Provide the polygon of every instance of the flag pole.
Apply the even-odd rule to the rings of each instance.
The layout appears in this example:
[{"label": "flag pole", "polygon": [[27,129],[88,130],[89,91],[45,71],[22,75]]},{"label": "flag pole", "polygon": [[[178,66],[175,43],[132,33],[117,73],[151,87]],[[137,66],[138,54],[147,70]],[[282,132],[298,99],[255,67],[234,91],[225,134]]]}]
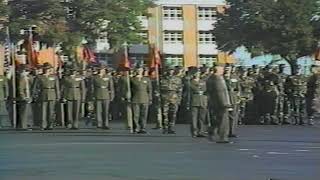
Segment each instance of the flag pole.
[{"label": "flag pole", "polygon": [[[132,94],[131,90],[130,75],[130,71],[127,71],[126,76],[127,92],[126,96],[127,102],[126,108],[127,112],[127,125],[130,131],[130,133],[133,133],[133,115],[131,107],[131,100]],[[124,44],[124,49],[125,61],[126,61],[130,60],[128,58],[128,45],[126,41]],[[124,62],[126,63],[128,62]]]}]

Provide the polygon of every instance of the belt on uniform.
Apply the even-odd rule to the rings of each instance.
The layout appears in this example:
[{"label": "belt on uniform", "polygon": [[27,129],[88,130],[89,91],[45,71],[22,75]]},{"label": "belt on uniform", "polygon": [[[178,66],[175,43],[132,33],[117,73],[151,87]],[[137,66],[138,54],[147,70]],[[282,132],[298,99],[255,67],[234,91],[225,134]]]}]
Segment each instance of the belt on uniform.
[{"label": "belt on uniform", "polygon": [[56,89],[54,88],[43,88],[46,89]]},{"label": "belt on uniform", "polygon": [[97,87],[95,88],[102,89],[107,89],[109,87],[105,86],[100,86],[102,87]]},{"label": "belt on uniform", "polygon": [[79,87],[67,87],[70,89],[77,89],[81,87]]},{"label": "belt on uniform", "polygon": [[203,92],[195,92],[192,94],[197,95],[205,95],[205,93]]}]

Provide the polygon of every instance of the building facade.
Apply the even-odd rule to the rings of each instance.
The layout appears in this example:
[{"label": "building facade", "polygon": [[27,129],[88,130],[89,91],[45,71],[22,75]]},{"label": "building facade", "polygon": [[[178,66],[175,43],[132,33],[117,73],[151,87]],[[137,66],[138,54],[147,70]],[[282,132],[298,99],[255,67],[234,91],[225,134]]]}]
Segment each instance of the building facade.
[{"label": "building facade", "polygon": [[[222,12],[225,5],[225,0],[157,0],[155,7],[149,9],[150,17],[140,16],[141,22],[144,28],[140,34],[148,39],[150,44],[155,44],[159,49],[163,56],[163,63],[167,66],[183,66],[185,67],[206,65],[211,67],[216,60],[217,62],[218,52],[215,37],[212,31],[217,20],[217,13]],[[130,45],[129,52],[133,64],[146,64],[148,60],[148,44],[137,44],[135,45]],[[107,52],[109,48],[108,40],[103,39],[97,40],[97,56],[99,60],[107,60],[109,65],[113,63]]]}]

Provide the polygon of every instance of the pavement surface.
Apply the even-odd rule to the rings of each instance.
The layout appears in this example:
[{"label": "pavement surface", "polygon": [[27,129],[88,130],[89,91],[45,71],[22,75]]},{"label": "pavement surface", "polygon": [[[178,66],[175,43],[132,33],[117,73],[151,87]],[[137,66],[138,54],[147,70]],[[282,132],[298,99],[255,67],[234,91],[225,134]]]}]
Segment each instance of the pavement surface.
[{"label": "pavement surface", "polygon": [[47,132],[34,131],[30,132],[10,131],[0,131],[0,180],[270,180],[320,180],[320,127],[296,126],[244,126],[239,129],[239,138],[234,139],[234,144],[223,145],[209,142],[206,138],[198,139],[190,138],[188,125],[177,125],[177,135],[162,135],[160,131],[150,130],[148,135],[131,135],[124,128],[122,124],[113,124],[113,129],[109,131],[90,129],[83,129],[78,131],[58,130]]}]

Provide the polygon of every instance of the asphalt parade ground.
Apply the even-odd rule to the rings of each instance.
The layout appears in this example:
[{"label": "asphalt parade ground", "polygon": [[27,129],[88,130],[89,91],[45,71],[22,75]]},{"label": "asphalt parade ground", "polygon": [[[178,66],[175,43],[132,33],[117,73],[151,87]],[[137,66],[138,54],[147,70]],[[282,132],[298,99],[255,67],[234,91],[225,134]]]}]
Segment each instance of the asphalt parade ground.
[{"label": "asphalt parade ground", "polygon": [[239,138],[233,140],[234,144],[221,144],[211,143],[205,138],[195,139],[190,137],[188,125],[177,125],[177,135],[163,135],[157,130],[150,130],[148,135],[132,135],[127,132],[122,124],[112,124],[112,130],[106,130],[84,129],[76,131],[68,130],[58,130],[43,132],[37,130],[29,132],[0,130],[0,180],[266,180],[270,179],[277,180],[320,180],[320,127],[298,126],[244,126],[239,129]]}]

